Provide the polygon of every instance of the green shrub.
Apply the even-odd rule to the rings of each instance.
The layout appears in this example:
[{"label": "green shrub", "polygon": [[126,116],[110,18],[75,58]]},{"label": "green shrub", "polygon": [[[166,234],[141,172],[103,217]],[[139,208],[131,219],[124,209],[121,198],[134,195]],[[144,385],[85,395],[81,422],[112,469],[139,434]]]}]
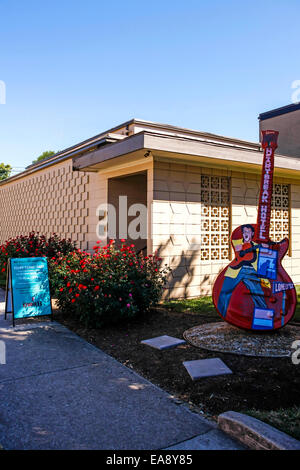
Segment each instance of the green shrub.
[{"label": "green shrub", "polygon": [[106,324],[113,324],[122,320],[127,320],[147,312],[161,297],[169,269],[160,267],[161,259],[155,256],[149,256],[137,255],[133,245],[127,246],[124,242],[119,250],[114,246],[113,242],[102,248],[98,245],[94,249],[94,255],[78,250],[58,259],[50,261],[52,274],[52,286],[56,293],[58,305],[62,312],[73,315],[87,326],[100,327]]}]

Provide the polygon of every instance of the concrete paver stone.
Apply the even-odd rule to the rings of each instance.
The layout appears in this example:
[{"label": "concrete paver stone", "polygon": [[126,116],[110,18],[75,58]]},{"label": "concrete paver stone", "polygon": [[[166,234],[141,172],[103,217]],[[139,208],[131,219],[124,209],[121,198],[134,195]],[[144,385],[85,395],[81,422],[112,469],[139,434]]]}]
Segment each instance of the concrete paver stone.
[{"label": "concrete paver stone", "polygon": [[142,344],[148,345],[156,349],[162,350],[172,348],[182,344],[185,344],[187,342],[184,340],[180,339],[166,335],[161,336],[141,341]]},{"label": "concrete paver stone", "polygon": [[209,358],[211,359],[206,359],[189,361],[183,362],[183,364],[187,370],[193,381],[194,380],[198,380],[202,378],[226,374],[231,374],[232,372],[221,359],[217,358]]}]

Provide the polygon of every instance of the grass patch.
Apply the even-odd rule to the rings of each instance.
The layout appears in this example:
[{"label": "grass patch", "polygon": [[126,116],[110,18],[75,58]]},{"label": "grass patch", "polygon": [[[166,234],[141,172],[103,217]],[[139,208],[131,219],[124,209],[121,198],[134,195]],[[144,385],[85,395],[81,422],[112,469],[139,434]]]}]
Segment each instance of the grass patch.
[{"label": "grass patch", "polygon": [[210,296],[201,297],[190,299],[185,299],[165,301],[163,304],[163,306],[173,311],[180,313],[196,313],[201,314],[207,316],[212,316],[219,317],[213,304],[212,297]]},{"label": "grass patch", "polygon": [[293,318],[293,322],[294,321],[300,322],[300,285],[296,285],[298,286],[295,286],[297,294],[297,298],[298,304],[297,302],[295,314]]},{"label": "grass patch", "polygon": [[[201,314],[205,316],[210,316],[219,318],[213,303],[211,296],[204,296],[200,297],[191,299],[184,299],[165,301],[163,302],[163,306],[173,311],[181,313],[194,313]],[[296,308],[295,314],[292,321],[300,323],[300,284],[296,288],[298,302]]]},{"label": "grass patch", "polygon": [[295,405],[293,407],[285,409],[280,409],[273,411],[261,411],[254,409],[249,410],[244,413],[248,415],[258,419],[291,436],[296,439],[300,440],[300,407]]}]

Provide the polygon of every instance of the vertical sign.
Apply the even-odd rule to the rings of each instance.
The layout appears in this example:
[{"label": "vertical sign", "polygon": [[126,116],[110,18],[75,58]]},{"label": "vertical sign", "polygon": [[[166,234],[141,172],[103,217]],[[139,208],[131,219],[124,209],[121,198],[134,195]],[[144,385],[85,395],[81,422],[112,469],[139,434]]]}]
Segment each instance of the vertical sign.
[{"label": "vertical sign", "polygon": [[261,181],[261,185],[258,210],[257,223],[255,233],[255,242],[260,243],[269,243],[269,234],[271,210],[272,199],[274,164],[274,154],[277,147],[277,143],[279,132],[275,131],[266,130],[262,132],[262,147],[264,150],[264,154]]},{"label": "vertical sign", "polygon": [[5,309],[5,319],[7,313],[11,312],[13,315],[13,326],[15,319],[30,317],[50,315],[52,320],[52,312],[50,290],[47,258],[43,257],[37,258],[11,258],[9,261],[7,277],[6,302]]}]

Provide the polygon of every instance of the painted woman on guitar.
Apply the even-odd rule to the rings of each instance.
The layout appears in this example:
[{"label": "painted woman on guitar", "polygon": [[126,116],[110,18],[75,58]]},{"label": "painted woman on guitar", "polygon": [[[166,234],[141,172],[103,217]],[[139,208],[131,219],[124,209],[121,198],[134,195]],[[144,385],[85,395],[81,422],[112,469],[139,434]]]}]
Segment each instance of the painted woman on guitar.
[{"label": "painted woman on guitar", "polygon": [[[220,294],[218,304],[218,309],[225,319],[227,310],[233,291],[240,282],[243,282],[249,291],[255,306],[256,307],[266,309],[267,307],[264,296],[263,290],[261,286],[261,281],[266,283],[269,281],[259,277],[257,273],[257,257],[258,245],[253,240],[253,238],[255,231],[253,226],[249,224],[242,225],[242,233],[243,237],[242,244],[238,241],[233,240],[234,247],[236,255],[239,255],[240,261],[236,266],[229,265],[225,273],[224,280]],[[268,245],[264,244],[267,249]]]}]

